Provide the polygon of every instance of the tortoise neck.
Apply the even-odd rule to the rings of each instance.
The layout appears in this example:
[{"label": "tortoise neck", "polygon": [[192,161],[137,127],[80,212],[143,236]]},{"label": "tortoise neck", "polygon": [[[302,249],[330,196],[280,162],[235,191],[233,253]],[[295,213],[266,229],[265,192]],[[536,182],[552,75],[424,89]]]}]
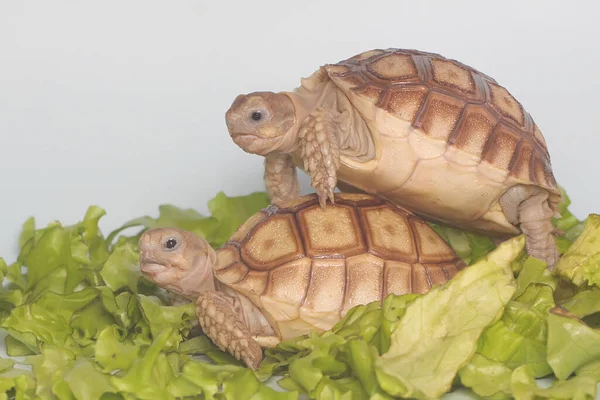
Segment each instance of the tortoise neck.
[{"label": "tortoise neck", "polygon": [[329,111],[337,129],[335,130],[340,149],[343,155],[356,161],[365,162],[375,157],[375,149],[373,135],[368,125],[363,117],[353,105],[344,92],[329,78],[325,79],[319,76],[320,80],[316,82],[313,80],[311,85],[304,86],[306,82],[292,93],[285,93],[293,102],[296,112],[296,122],[290,131],[294,131],[285,135],[290,138],[285,152],[292,152],[299,148],[298,133],[305,120],[315,109],[323,109]]},{"label": "tortoise neck", "polygon": [[280,146],[280,152],[285,153],[291,153],[297,150],[300,144],[299,135],[300,129],[309,115],[315,110],[319,108],[326,108],[335,107],[337,103],[337,93],[339,90],[331,80],[327,79],[322,79],[307,88],[305,85],[306,80],[303,81],[303,85],[292,92],[281,92],[281,94],[288,96],[294,105],[295,113],[295,122],[291,129],[285,134]]},{"label": "tortoise neck", "polygon": [[214,263],[216,259],[216,254],[212,248],[208,248],[207,254],[197,255],[193,263],[194,267],[190,272],[178,282],[178,291],[183,295],[193,300],[197,298],[199,294],[208,291],[215,291]]}]

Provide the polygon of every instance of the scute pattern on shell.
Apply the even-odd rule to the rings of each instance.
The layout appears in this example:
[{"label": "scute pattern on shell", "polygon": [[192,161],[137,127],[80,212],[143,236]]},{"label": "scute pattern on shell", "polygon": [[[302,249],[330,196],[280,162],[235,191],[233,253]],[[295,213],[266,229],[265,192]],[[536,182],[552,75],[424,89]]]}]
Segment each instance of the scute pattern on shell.
[{"label": "scute pattern on shell", "polygon": [[509,175],[526,183],[534,183],[558,193],[557,185],[552,172],[550,158],[544,138],[530,115],[508,90],[500,85],[492,78],[467,65],[434,53],[401,49],[370,50],[341,62],[324,66],[334,81],[339,81],[352,92],[369,99],[378,107],[411,123],[413,127],[436,139],[445,140],[450,145],[480,157],[482,162],[486,162],[496,167],[509,171]]},{"label": "scute pattern on shell", "polygon": [[270,321],[283,336],[294,335],[303,323],[327,329],[355,305],[383,299],[391,293],[425,293],[435,284],[444,284],[466,266],[444,240],[423,221],[407,210],[374,196],[346,193],[335,193],[335,205],[329,203],[325,209],[320,207],[318,197],[314,194],[299,197],[280,207],[272,206],[258,213],[239,228],[238,232],[220,249],[215,268],[215,275],[218,280],[244,295],[265,312]]}]

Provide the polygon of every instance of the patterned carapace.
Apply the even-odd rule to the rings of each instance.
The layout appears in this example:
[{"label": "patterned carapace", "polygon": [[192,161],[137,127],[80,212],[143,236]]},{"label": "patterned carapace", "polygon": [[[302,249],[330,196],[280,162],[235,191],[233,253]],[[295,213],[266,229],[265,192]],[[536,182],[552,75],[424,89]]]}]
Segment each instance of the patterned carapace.
[{"label": "patterned carapace", "polygon": [[544,187],[556,190],[557,186],[552,172],[549,154],[542,134],[530,115],[510,93],[493,79],[469,66],[436,54],[413,50],[388,49],[369,51],[335,64],[325,66],[333,79],[343,81],[353,92],[371,99],[375,105],[411,123],[413,127],[422,130],[426,135],[445,141],[450,145],[472,154],[497,167],[509,171],[509,175],[536,183]]},{"label": "patterned carapace", "polygon": [[[265,311],[283,334],[288,326],[297,326],[299,320],[324,328],[328,321],[338,320],[353,306],[383,299],[389,294],[422,293],[429,291],[433,285],[447,283],[465,264],[439,235],[426,223],[408,211],[374,196],[336,193],[336,203],[321,209],[316,195],[301,196],[283,207],[272,206],[250,217],[218,252],[215,275],[218,280],[249,298],[255,305]],[[331,313],[331,319],[322,317]]]}]

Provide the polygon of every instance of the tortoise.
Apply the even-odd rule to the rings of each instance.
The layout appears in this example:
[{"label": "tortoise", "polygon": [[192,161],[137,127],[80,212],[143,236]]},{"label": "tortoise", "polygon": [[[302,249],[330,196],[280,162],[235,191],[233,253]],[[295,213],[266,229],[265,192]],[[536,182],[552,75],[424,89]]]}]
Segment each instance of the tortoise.
[{"label": "tortoise", "polygon": [[323,65],[291,92],[255,92],[237,96],[226,113],[226,124],[232,140],[246,152],[265,156],[265,187],[274,205],[298,195],[299,187],[296,166],[308,173],[323,207],[328,198],[332,202],[334,190],[375,194],[411,210],[421,217],[502,240],[521,233],[525,233],[527,253],[546,262],[551,270],[559,255],[554,236],[557,232],[550,221],[556,215],[562,198],[553,174],[550,157],[544,137],[531,116],[507,90],[492,78],[467,65],[434,53],[393,48],[370,50],[334,64]]},{"label": "tortoise", "polygon": [[390,294],[423,293],[447,282],[466,266],[449,245],[424,221],[414,214],[377,196],[348,193],[335,193],[335,202],[321,208],[317,194],[301,196],[280,206],[272,205],[255,214],[242,224],[226,243],[216,251],[202,238],[188,231],[172,228],[153,228],[144,232],[139,240],[140,268],[144,277],[170,292],[196,302],[196,311],[202,330],[222,350],[228,352],[252,369],[257,369],[262,359],[262,349],[275,346],[282,340],[331,329],[354,306],[382,300]]}]

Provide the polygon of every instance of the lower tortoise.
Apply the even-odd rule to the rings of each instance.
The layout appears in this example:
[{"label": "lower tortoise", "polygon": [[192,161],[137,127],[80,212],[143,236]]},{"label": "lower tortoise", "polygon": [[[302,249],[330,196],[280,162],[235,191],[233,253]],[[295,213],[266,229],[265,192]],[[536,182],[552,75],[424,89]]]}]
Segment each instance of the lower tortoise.
[{"label": "lower tortoise", "polygon": [[275,346],[281,341],[315,331],[320,332],[331,329],[354,306],[382,300],[390,294],[425,293],[434,286],[445,284],[466,265],[440,236],[425,222],[407,210],[372,195],[335,193],[335,203],[322,208],[317,195],[302,196],[280,206],[271,205],[252,216],[235,232],[227,243],[216,251],[203,239],[189,232],[172,228],[156,228],[146,231],[139,240],[141,271],[146,278],[171,292],[196,302],[196,309],[201,328],[219,348],[230,353],[255,370],[262,360],[262,348]]},{"label": "lower tortoise", "polygon": [[561,195],[554,177],[545,138],[531,116],[509,91],[492,78],[469,66],[437,54],[405,49],[380,49],[365,52],[345,60],[321,66],[296,89],[282,92],[255,92],[238,96],[226,113],[226,124],[233,141],[246,152],[265,156],[265,188],[275,203],[294,197],[299,191],[296,166],[307,172],[323,206],[336,188],[376,194],[405,207],[423,217],[503,239],[524,232],[528,254],[545,261],[551,269],[559,257],[551,220],[558,212]]}]

